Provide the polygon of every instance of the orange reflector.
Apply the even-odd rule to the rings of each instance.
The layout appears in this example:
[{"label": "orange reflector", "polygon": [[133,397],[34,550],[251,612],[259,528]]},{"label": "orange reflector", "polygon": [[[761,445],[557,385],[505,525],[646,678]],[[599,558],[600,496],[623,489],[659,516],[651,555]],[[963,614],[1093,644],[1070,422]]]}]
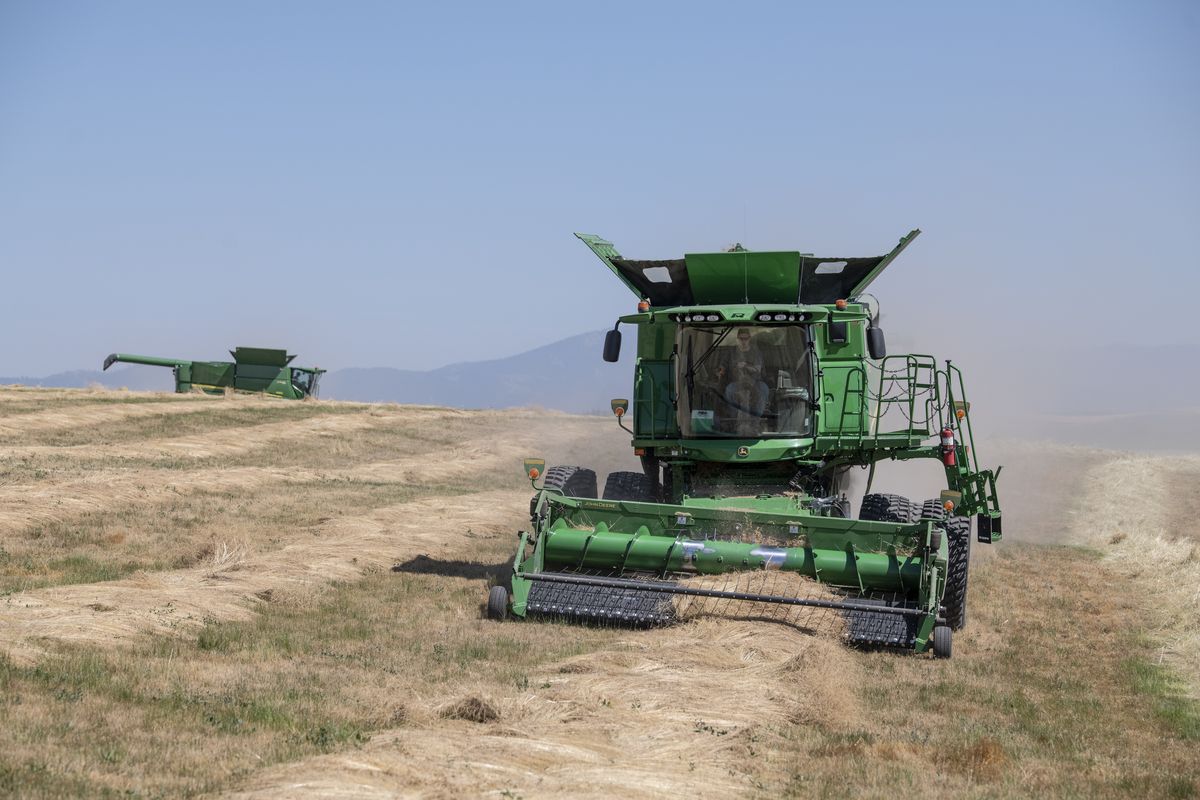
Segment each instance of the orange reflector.
[{"label": "orange reflector", "polygon": [[531,480],[536,480],[540,474],[539,470],[535,467],[530,469],[528,473]]},{"label": "orange reflector", "polygon": [[954,503],[948,500],[943,503],[944,510],[948,513],[954,510]]},{"label": "orange reflector", "polygon": [[838,299],[835,303],[836,308],[839,310],[845,310],[847,306],[847,301],[844,299]]},{"label": "orange reflector", "polygon": [[647,312],[650,308],[650,304],[648,300],[640,300],[637,306],[639,312]]},{"label": "orange reflector", "polygon": [[618,406],[613,408],[613,412],[615,416],[620,417],[624,416],[625,410],[623,407]]},{"label": "orange reflector", "polygon": [[961,409],[956,409],[956,418],[960,420],[964,418],[966,414],[965,410]]},{"label": "orange reflector", "polygon": [[634,453],[635,456],[643,456],[646,454],[646,450],[643,448],[635,448]]}]

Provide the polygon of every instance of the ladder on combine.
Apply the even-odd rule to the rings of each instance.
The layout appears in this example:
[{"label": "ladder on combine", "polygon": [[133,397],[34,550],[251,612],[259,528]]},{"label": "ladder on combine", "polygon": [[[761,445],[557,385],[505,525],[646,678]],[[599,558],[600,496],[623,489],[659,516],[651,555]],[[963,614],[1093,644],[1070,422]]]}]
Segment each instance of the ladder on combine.
[{"label": "ladder on combine", "polygon": [[[837,426],[832,432],[817,439],[817,448],[832,450],[890,450],[916,447],[935,434],[934,423],[940,420],[945,404],[942,387],[949,382],[939,379],[943,375],[932,356],[918,355],[898,355],[885,357],[879,362],[877,381],[870,381],[865,367],[855,366],[848,371],[844,395]],[[902,419],[904,424],[892,431],[883,428]],[[874,383],[874,392],[868,389]]]}]

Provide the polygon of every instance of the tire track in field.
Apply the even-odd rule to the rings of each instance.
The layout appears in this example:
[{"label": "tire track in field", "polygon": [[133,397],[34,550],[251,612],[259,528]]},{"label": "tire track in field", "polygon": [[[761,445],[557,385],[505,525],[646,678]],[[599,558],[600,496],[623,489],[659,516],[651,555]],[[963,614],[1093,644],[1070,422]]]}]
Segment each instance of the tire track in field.
[{"label": "tire track in field", "polygon": [[275,402],[257,398],[231,398],[179,395],[182,399],[148,403],[100,405],[78,405],[10,416],[0,419],[0,437],[18,437],[32,433],[47,433],[89,427],[100,427],[117,422],[196,413],[204,411],[215,412],[252,408],[276,407]]},{"label": "tire track in field", "polygon": [[[35,658],[42,648],[37,642],[70,641],[116,644],[142,632],[193,631],[205,618],[240,619],[253,611],[246,603],[257,591],[351,578],[389,558],[402,559],[423,553],[461,554],[466,529],[513,532],[527,519],[529,489],[422,499],[324,523],[317,531],[253,557],[226,554],[233,566],[221,562],[210,568],[146,573],[124,580],[44,588],[5,597],[0,608],[0,645],[16,658]],[[257,467],[203,470],[185,474],[139,474],[135,479],[160,483],[125,484],[121,493],[114,493],[110,484],[94,486],[93,494],[67,506],[60,492],[46,495],[42,514],[75,514],[110,506],[114,502],[150,503],[192,490],[261,489],[273,483],[334,479],[365,480],[410,485],[434,485],[452,480],[495,479],[495,474],[519,469],[521,454],[535,441],[549,452],[570,451],[595,425],[595,420],[567,417],[541,428],[524,426],[495,432],[485,443],[475,440],[451,446],[452,453],[414,453],[394,460],[335,470],[312,471]],[[30,508],[6,512],[28,524]],[[13,522],[0,511],[0,524]]]},{"label": "tire track in field", "polygon": [[[613,647],[544,668],[529,676],[539,692],[513,691],[486,699],[500,711],[498,722],[484,726],[440,717],[439,711],[459,696],[411,698],[415,716],[404,728],[377,733],[364,747],[266,770],[236,797],[368,797],[404,795],[447,797],[512,790],[524,796],[656,797],[684,791],[696,797],[732,796],[754,790],[754,745],[767,726],[817,717],[835,727],[858,719],[854,668],[841,646],[785,625],[713,619],[667,629],[634,633]],[[210,620],[249,620],[268,594],[302,593],[422,555],[445,559],[459,558],[481,537],[508,537],[527,517],[528,492],[520,490],[425,498],[326,523],[317,535],[257,557],[222,552],[206,567],[143,575],[112,583],[58,587],[14,596],[0,603],[0,645],[19,663],[31,663],[57,642],[109,647],[148,634],[192,636]]]},{"label": "tire track in field", "polygon": [[167,392],[136,391],[104,388],[94,389],[61,387],[63,388],[33,387],[13,384],[0,386],[0,408],[9,403],[23,403],[36,401],[67,402],[106,402],[117,403],[134,398],[144,401],[148,398],[153,402],[168,402],[192,399],[199,399],[194,395],[186,395]]},{"label": "tire track in field", "polygon": [[[81,479],[61,483],[13,484],[0,486],[0,543],[34,525],[65,521],[83,515],[134,505],[150,505],[195,492],[247,491],[282,482],[307,482],[336,479],[425,486],[518,469],[520,456],[539,446],[557,451],[586,432],[590,420],[558,422],[551,429],[510,425],[525,421],[518,415],[509,420],[510,428],[496,428],[484,441],[485,431],[468,431],[468,438],[437,444],[422,443],[420,451],[407,453],[397,458],[345,468],[312,470],[292,467],[237,467],[180,471],[147,469],[100,471]],[[411,421],[411,416],[338,415],[297,422],[271,423],[253,428],[222,431],[220,436],[203,435],[136,446],[139,458],[194,439],[207,448],[201,458],[218,453],[228,455],[263,447],[278,439],[304,435],[321,435],[333,438],[348,431],[370,429],[384,420]],[[437,420],[438,415],[430,411],[428,418]]]},{"label": "tire track in field", "polygon": [[251,800],[274,798],[338,798],[503,796],[596,798],[737,797],[760,792],[777,795],[789,773],[782,762],[774,771],[769,763],[777,730],[819,721],[825,730],[851,730],[862,721],[857,656],[830,638],[815,637],[790,626],[728,619],[707,619],[686,625],[630,633],[626,639],[598,651],[539,668],[528,676],[531,689],[506,691],[480,699],[496,712],[496,720],[480,723],[443,718],[439,712],[473,696],[467,687],[452,687],[448,696],[408,698],[409,719],[403,727],[374,733],[368,743],[345,751],[267,768],[224,797]]},{"label": "tire track in field", "polygon": [[1200,510],[1200,456],[1165,457],[1124,454],[1092,467],[1084,477],[1084,500],[1079,503],[1071,524],[1072,540],[1104,552],[1108,562],[1119,564],[1122,571],[1132,577],[1160,614],[1144,623],[1160,648],[1158,660],[1169,662],[1186,683],[1189,695],[1200,700],[1200,629],[1195,622],[1200,616],[1200,524],[1194,514]]},{"label": "tire track in field", "polygon": [[183,436],[151,438],[136,442],[104,443],[59,446],[53,445],[36,445],[7,448],[5,453],[8,458],[47,456],[82,461],[109,459],[146,460],[160,458],[204,459],[212,457],[241,455],[285,439],[309,436],[324,436],[350,432],[376,426],[380,420],[389,419],[385,415],[364,413],[358,414],[323,414],[300,419],[240,426],[222,426],[221,420],[211,429]]},{"label": "tire track in field", "polygon": [[[125,506],[153,503],[188,492],[242,490],[306,474],[302,471],[279,467],[251,467],[206,469],[187,471],[144,468],[130,469],[119,467],[96,470],[80,479],[60,481],[41,479],[34,483],[14,483],[0,486],[0,539],[34,525],[67,520],[76,516]],[[106,458],[148,458],[165,456],[199,458],[245,454],[283,439],[299,436],[331,438],[347,432],[373,427],[381,417],[366,415],[331,415],[301,420],[225,429],[171,439],[160,439],[134,444],[78,446],[83,454]],[[45,448],[59,455],[80,455],[75,448]],[[22,453],[9,451],[8,456],[19,458]]]},{"label": "tire track in field", "polygon": [[460,554],[468,532],[508,536],[528,513],[528,491],[495,491],[453,497],[430,497],[382,508],[361,516],[330,519],[316,534],[253,557],[234,551],[218,552],[211,563],[202,567],[154,573],[143,573],[125,580],[55,587],[12,595],[0,601],[0,646],[12,657],[24,662],[35,660],[48,644],[62,641],[109,647],[146,633],[192,635],[209,620],[249,619],[265,592],[300,591],[333,581],[354,579],[362,574],[423,553],[443,555]]}]

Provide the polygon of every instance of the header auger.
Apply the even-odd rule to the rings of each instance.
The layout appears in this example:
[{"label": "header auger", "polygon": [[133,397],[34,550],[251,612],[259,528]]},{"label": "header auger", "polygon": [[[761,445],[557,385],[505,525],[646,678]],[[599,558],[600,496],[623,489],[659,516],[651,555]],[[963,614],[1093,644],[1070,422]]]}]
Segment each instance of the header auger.
[{"label": "header auger", "polygon": [[[491,617],[543,615],[640,625],[666,623],[705,611],[708,603],[749,603],[757,614],[791,610],[828,616],[850,642],[951,655],[951,631],[965,625],[972,516],[981,542],[997,541],[1002,533],[995,472],[978,467],[961,371],[924,354],[887,355],[876,301],[864,291],[918,234],[914,229],[883,257],[820,258],[797,252],[750,252],[742,248],[657,261],[625,259],[603,238],[576,234],[638,298],[638,312],[621,318],[605,340],[604,360],[618,360],[623,323],[637,328],[633,401],[613,400],[617,423],[629,432],[643,471],[611,473],[600,493],[594,470],[526,461],[534,489],[530,530],[521,533],[510,584],[494,587],[487,606]],[[921,502],[873,491],[875,466],[880,460],[938,459],[948,486],[939,497]],[[868,467],[867,489],[856,519],[846,496],[847,473],[853,467]]]}]

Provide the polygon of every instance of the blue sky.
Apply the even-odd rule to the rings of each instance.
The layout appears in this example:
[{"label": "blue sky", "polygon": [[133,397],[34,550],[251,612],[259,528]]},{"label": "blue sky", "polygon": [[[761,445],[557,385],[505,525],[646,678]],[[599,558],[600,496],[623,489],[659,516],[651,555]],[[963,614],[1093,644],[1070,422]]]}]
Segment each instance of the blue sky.
[{"label": "blue sky", "polygon": [[97,367],[110,350],[213,359],[236,344],[290,347],[306,364],[423,368],[511,354],[573,334],[606,327],[634,301],[570,233],[603,233],[630,257],[670,257],[742,242],[752,249],[800,249],[834,256],[883,253],[912,226],[926,232],[877,285],[892,338],[935,352],[1102,344],[1135,335],[1145,343],[1200,343],[1190,308],[1200,282],[1200,5],[1188,2],[945,4],[505,4],[48,2],[0,0],[0,337],[0,375]]}]

